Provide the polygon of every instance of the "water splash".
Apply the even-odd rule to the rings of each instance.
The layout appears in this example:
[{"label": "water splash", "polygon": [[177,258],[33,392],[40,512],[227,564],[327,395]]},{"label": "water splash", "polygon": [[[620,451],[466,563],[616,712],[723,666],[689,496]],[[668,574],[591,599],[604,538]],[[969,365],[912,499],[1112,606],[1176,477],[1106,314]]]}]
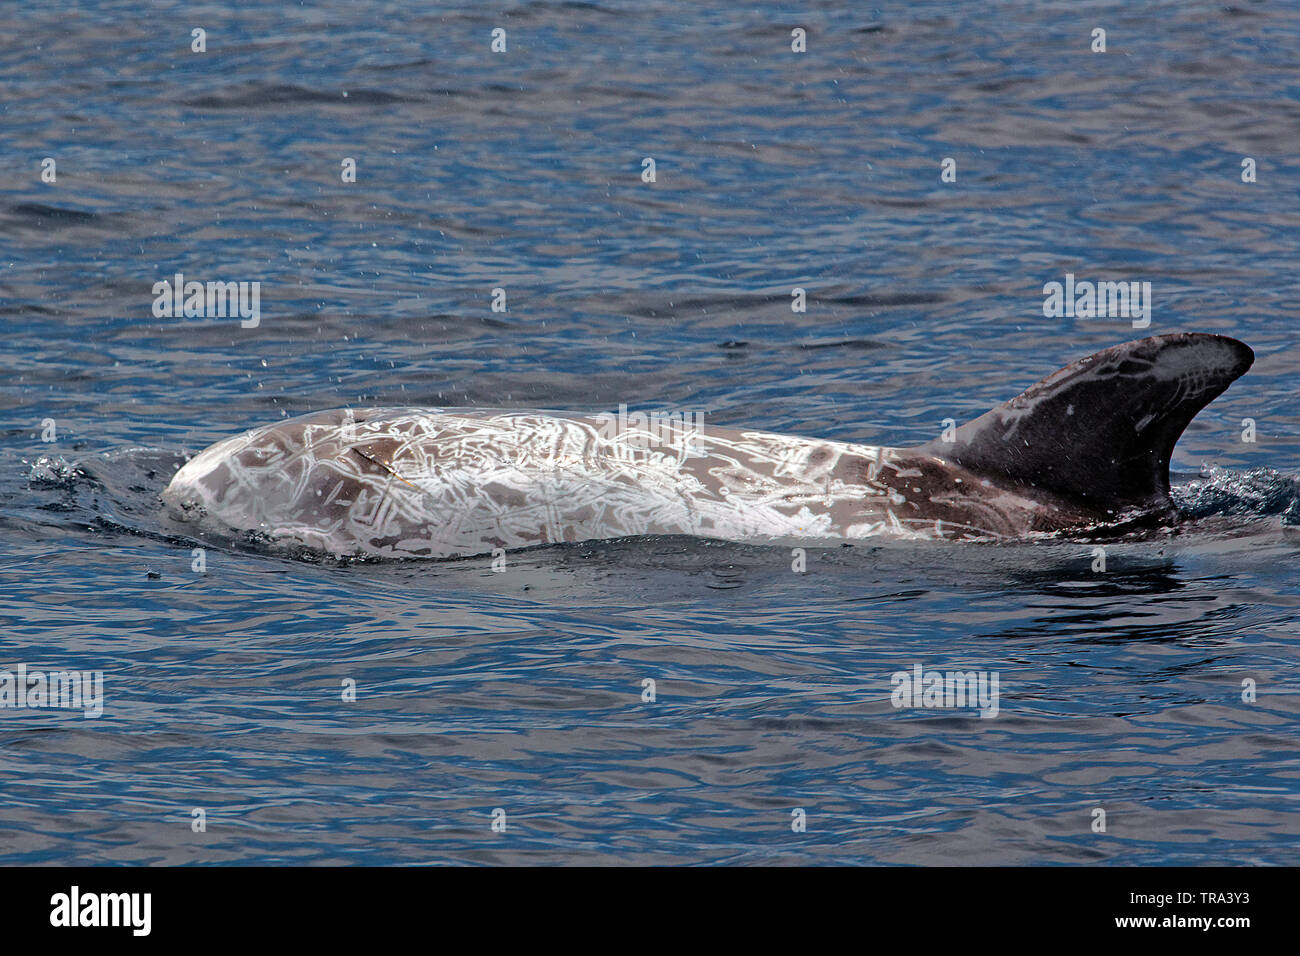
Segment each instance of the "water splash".
[{"label": "water splash", "polygon": [[1171,493],[1176,505],[1190,518],[1202,518],[1217,515],[1269,516],[1280,515],[1283,526],[1300,526],[1300,479],[1268,468],[1255,468],[1240,472],[1216,467],[1185,484],[1173,487]]}]

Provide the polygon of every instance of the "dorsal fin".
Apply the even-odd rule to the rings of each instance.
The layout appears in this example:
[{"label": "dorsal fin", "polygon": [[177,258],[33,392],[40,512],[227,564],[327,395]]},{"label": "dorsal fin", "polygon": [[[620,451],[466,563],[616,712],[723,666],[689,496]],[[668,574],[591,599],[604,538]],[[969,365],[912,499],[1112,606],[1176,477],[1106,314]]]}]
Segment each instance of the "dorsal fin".
[{"label": "dorsal fin", "polygon": [[1015,398],[957,429],[952,444],[939,439],[917,449],[992,479],[1025,489],[1039,488],[1097,511],[1112,513],[1132,507],[1157,508],[1169,505],[1169,462],[1175,443],[1192,418],[1250,367],[1255,357],[1251,349],[1233,338],[1211,334],[1173,333],[1118,345],[1078,361],[1045,378]]}]

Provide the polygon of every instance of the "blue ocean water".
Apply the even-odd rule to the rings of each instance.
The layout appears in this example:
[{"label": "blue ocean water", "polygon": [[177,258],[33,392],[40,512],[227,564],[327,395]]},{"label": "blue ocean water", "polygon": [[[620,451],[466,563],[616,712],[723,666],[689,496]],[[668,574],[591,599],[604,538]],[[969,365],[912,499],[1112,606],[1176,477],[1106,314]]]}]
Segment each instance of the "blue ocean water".
[{"label": "blue ocean water", "polygon": [[[102,670],[103,715],[0,707],[0,863],[934,863],[1295,864],[1300,857],[1300,588],[1300,404],[1296,395],[1300,8],[1287,3],[668,3],[661,0],[466,4],[70,3],[0,7],[0,328],[0,668]],[[1101,573],[1090,542],[813,548],[797,574],[789,550],[671,538],[556,546],[492,561],[342,565],[210,547],[197,573],[190,541],[165,527],[156,497],[184,456],[236,431],[317,408],[400,404],[705,410],[710,423],[907,446],[984,411],[1069,361],[1124,340],[1177,329],[1229,333],[1256,349],[1256,367],[1194,421],[1176,452],[1177,497],[1193,517],[1175,530],[1109,544]],[[1152,283],[1150,328],[1119,318],[1044,318],[1042,285],[1066,276]],[[1000,712],[894,708],[891,675],[916,667],[999,674]],[[155,317],[152,286],[174,276],[261,283],[260,320]]]}]

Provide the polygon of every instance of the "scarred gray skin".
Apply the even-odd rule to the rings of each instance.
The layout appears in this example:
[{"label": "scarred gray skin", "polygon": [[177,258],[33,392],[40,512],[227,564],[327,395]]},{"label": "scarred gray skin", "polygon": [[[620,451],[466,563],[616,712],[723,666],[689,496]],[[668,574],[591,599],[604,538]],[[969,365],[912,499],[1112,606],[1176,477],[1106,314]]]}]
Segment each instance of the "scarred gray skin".
[{"label": "scarred gray skin", "polygon": [[896,539],[1000,539],[1083,531],[1140,515],[1161,516],[1169,511],[1168,456],[1189,420],[1250,366],[1254,355],[1244,344],[1222,336],[1178,333],[1117,346],[1070,365],[949,436],[918,448],[897,449],[729,428],[612,428],[614,418],[516,410],[389,408],[323,411],[255,429],[213,445],[180,468],[162,496],[173,513],[207,531],[256,534],[275,543],[343,556],[448,558],[544,544],[643,535],[679,534],[748,542]]}]

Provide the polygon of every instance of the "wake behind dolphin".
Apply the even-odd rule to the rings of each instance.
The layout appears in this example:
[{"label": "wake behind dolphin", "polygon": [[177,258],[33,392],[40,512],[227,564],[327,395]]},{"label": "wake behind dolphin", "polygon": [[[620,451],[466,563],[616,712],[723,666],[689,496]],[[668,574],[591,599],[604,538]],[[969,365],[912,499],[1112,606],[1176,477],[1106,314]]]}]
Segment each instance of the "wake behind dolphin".
[{"label": "wake behind dolphin", "polygon": [[852,541],[866,539],[1000,539],[1081,532],[1143,518],[1171,516],[1169,461],[1175,443],[1192,418],[1252,365],[1254,353],[1241,342],[1217,334],[1177,333],[1122,344],[1075,362],[943,438],[915,448],[891,448],[747,430],[693,426],[682,418],[659,427],[592,416],[513,410],[386,408],[318,412],[252,430],[211,446],[179,469],[162,496],[176,515],[218,533],[250,533],[279,544],[343,556],[452,558],[545,544],[644,535],[687,535],[752,543]]}]

